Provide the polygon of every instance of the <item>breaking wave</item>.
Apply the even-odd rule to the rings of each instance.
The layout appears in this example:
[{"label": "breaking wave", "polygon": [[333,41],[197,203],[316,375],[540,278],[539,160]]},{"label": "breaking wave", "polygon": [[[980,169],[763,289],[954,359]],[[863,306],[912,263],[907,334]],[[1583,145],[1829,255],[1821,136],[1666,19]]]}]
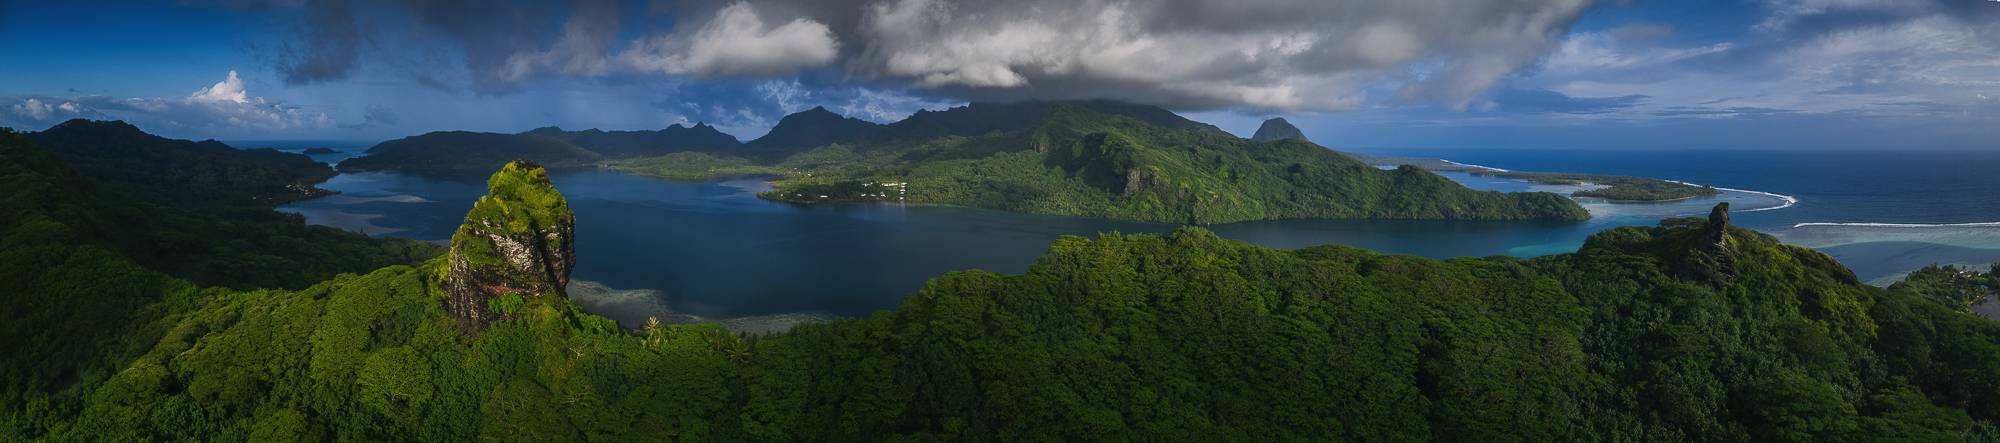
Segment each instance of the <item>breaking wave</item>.
[{"label": "breaking wave", "polygon": [[[1762,195],[1779,199],[1781,204],[1769,207],[1746,209],[1734,210],[1734,212],[1756,212],[1789,208],[1795,205],[1800,201],[1796,197],[1768,192],[1732,188],[1709,186],[1714,189],[1724,191],[1745,193]],[[1704,185],[1680,181],[1661,179],[1667,182],[1691,186],[1707,186]]]}]

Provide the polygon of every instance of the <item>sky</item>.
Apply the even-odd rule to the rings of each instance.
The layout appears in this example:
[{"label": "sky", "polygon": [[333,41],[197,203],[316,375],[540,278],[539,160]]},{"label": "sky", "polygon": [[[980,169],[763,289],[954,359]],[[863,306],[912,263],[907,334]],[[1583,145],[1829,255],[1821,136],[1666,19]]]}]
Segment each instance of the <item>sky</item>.
[{"label": "sky", "polygon": [[0,126],[36,131],[71,118],[123,119],[151,132],[178,138],[238,140],[382,140],[441,130],[516,132],[538,127],[642,129],[706,122],[746,141],[761,135],[783,115],[817,106],[878,123],[974,101],[1112,99],[1159,105],[1246,136],[1266,117],[1285,117],[1318,143],[1338,148],[1756,149],[2000,149],[2000,0],[1019,0],[526,1],[434,0],[208,0],[92,2],[0,0]]}]

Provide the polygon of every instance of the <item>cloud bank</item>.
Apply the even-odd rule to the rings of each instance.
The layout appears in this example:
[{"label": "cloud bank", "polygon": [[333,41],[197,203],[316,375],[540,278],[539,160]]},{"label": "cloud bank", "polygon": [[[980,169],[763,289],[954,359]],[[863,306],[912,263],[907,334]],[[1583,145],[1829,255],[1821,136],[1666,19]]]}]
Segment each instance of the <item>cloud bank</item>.
[{"label": "cloud bank", "polygon": [[199,137],[256,135],[327,129],[335,126],[335,121],[327,114],[277,102],[251,95],[235,71],[229,71],[224,79],[212,85],[198,89],[185,97],[118,98],[103,96],[51,97],[47,96],[0,96],[0,105],[11,112],[0,114],[0,125],[25,130],[39,130],[73,118],[126,120],[150,131]]},{"label": "cloud bank", "polygon": [[[311,0],[297,41],[283,46],[275,67],[294,85],[342,79],[367,66],[401,67],[424,82],[496,95],[517,91],[521,82],[549,76],[596,77],[646,76],[778,78],[802,75],[856,85],[965,100],[1115,98],[1186,109],[1245,108],[1314,111],[1345,110],[1377,103],[1436,103],[1463,109],[1508,74],[1534,63],[1559,42],[1590,0],[1398,1],[1343,0],[1139,1],[1095,0],[884,0],[664,1],[643,5],[602,0],[577,0],[566,5],[543,2],[446,0]],[[396,43],[368,41],[370,35],[395,35]],[[438,60],[450,60],[451,70],[434,66]],[[283,9],[285,1],[258,5]]]}]

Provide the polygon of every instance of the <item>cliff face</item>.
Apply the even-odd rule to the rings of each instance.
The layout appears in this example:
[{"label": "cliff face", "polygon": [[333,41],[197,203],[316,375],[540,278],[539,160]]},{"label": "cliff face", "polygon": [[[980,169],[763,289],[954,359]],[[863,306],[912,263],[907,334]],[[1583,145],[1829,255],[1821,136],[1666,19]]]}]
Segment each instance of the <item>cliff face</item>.
[{"label": "cliff face", "polygon": [[510,313],[502,305],[544,297],[563,297],[575,262],[574,245],[574,215],[566,201],[554,188],[545,170],[534,162],[517,159],[489,178],[489,194],[479,199],[452,238],[446,272],[440,284],[447,297],[447,309],[464,328],[478,330],[489,322],[506,318]]}]

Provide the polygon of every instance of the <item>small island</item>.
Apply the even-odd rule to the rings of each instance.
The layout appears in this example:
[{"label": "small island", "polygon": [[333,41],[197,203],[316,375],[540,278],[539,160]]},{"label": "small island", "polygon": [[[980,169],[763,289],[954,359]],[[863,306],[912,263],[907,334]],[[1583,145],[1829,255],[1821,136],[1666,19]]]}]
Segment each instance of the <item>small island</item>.
[{"label": "small island", "polygon": [[1436,172],[1458,172],[1477,176],[1521,180],[1540,184],[1566,186],[1589,185],[1587,189],[1572,192],[1570,196],[1602,199],[1623,202],[1664,202],[1719,195],[1719,191],[1714,187],[1654,178],[1597,174],[1516,171],[1459,163],[1437,158],[1350,154],[1366,162],[1379,165],[1409,165]]},{"label": "small island", "polygon": [[321,155],[336,154],[340,152],[331,148],[321,147],[311,147],[313,148],[308,148],[302,151],[303,154],[308,155]]}]

